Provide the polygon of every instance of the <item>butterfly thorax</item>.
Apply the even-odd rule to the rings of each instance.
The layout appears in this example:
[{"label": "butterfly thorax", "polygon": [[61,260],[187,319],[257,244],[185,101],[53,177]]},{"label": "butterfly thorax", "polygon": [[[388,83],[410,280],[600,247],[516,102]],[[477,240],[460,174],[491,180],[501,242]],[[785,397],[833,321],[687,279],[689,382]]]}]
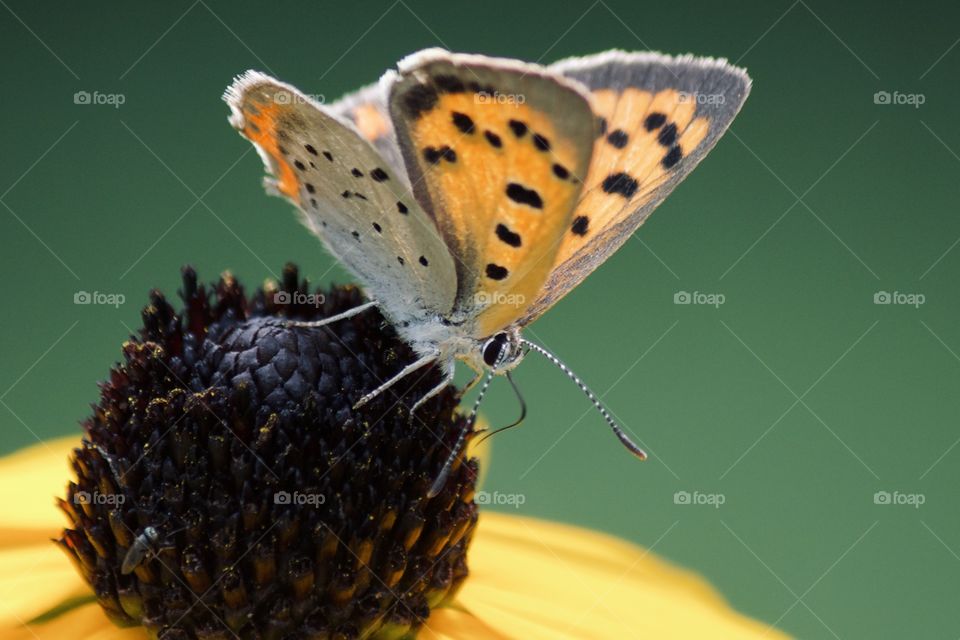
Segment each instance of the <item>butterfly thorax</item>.
[{"label": "butterfly thorax", "polygon": [[439,315],[426,319],[407,322],[398,326],[398,332],[420,357],[435,355],[445,371],[450,371],[456,360],[461,360],[476,371],[487,369],[497,373],[504,373],[515,367],[523,357],[519,327],[512,327],[489,336],[474,338],[461,325]]}]

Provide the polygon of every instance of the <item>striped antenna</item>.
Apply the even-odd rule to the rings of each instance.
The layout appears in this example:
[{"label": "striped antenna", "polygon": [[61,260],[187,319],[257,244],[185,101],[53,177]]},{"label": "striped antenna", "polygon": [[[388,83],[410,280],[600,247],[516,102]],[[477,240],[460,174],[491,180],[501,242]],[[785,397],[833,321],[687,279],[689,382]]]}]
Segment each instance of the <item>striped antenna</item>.
[{"label": "striped antenna", "polygon": [[590,400],[603,417],[615,435],[624,446],[640,460],[645,460],[647,456],[646,452],[632,440],[610,415],[590,389],[558,358],[544,348],[526,339],[521,339],[521,343],[528,348],[537,352],[545,357],[565,373],[581,390]]}]

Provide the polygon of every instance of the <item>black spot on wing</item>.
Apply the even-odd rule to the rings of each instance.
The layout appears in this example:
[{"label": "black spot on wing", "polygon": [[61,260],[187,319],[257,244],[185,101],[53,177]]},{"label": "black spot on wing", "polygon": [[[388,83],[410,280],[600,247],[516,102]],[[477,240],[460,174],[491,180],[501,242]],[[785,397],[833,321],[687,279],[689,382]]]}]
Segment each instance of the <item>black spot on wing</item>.
[{"label": "black spot on wing", "polygon": [[669,169],[676,165],[681,160],[683,156],[681,147],[678,145],[673,145],[661,161],[662,165],[666,168]]},{"label": "black spot on wing", "polygon": [[310,144],[305,144],[304,147],[307,152],[314,156],[317,156],[317,150]]},{"label": "black spot on wing", "polygon": [[294,164],[296,168],[302,171],[306,169],[305,165],[299,160],[294,160]]},{"label": "black spot on wing", "polygon": [[571,226],[571,232],[582,237],[587,233],[589,225],[589,218],[586,216],[577,216],[574,220]]},{"label": "black spot on wing", "polygon": [[403,203],[399,201],[398,200],[397,205],[398,212],[405,215],[408,214],[408,207]]},{"label": "black spot on wing", "polygon": [[554,163],[552,167],[552,171],[556,177],[563,180],[569,178],[570,174],[568,169],[562,165],[558,163]]},{"label": "black spot on wing", "polygon": [[618,149],[622,149],[626,147],[629,141],[629,137],[627,133],[620,129],[616,129],[607,136],[607,142]]},{"label": "black spot on wing", "polygon": [[647,116],[644,121],[644,126],[647,131],[652,131],[662,126],[666,121],[666,115],[659,112],[654,112]]},{"label": "black spot on wing", "polygon": [[354,177],[358,177],[359,178],[364,176],[363,172],[356,168],[352,168],[354,169],[351,169],[351,173]]},{"label": "black spot on wing", "polygon": [[505,267],[492,263],[486,265],[485,273],[488,277],[494,280],[502,280],[506,278],[509,273]]},{"label": "black spot on wing", "polygon": [[442,155],[438,148],[432,147],[426,147],[423,151],[423,156],[425,160],[429,163],[434,165],[439,164]]},{"label": "black spot on wing", "polygon": [[628,199],[634,196],[640,185],[636,180],[624,172],[609,174],[602,183],[602,188],[606,193],[613,194],[618,194]]},{"label": "black spot on wing", "polygon": [[543,203],[542,199],[536,190],[527,188],[517,183],[510,182],[507,186],[505,191],[507,196],[516,203],[526,205],[536,209],[543,209]]},{"label": "black spot on wing", "polygon": [[508,227],[501,223],[496,226],[495,233],[499,240],[512,247],[520,247],[522,243],[522,239],[520,235],[510,230]]},{"label": "black spot on wing", "polygon": [[388,180],[389,178],[388,174],[380,167],[374,169],[370,172],[370,176],[374,181],[379,182],[383,182]]},{"label": "black spot on wing", "polygon": [[484,132],[484,135],[489,144],[495,148],[502,148],[502,141],[499,135],[498,135],[488,130]]},{"label": "black spot on wing", "polygon": [[549,140],[545,137],[538,133],[534,133],[532,137],[533,144],[538,150],[543,151],[549,151],[551,147]]},{"label": "black spot on wing", "polygon": [[527,125],[521,121],[511,119],[508,123],[509,127],[513,133],[518,139],[524,136],[528,130]]},{"label": "black spot on wing", "polygon": [[429,146],[423,149],[423,157],[429,164],[438,165],[442,159],[455,164],[457,157],[455,151],[448,146],[444,145],[440,147],[435,147]]},{"label": "black spot on wing", "polygon": [[421,255],[418,260],[421,265],[425,267],[429,265],[429,263],[426,257],[422,255]]},{"label": "black spot on wing", "polygon": [[333,161],[333,157],[331,153],[330,152],[326,150],[322,152],[322,154],[327,160],[332,162]]},{"label": "black spot on wing", "polygon": [[475,130],[475,126],[473,120],[468,115],[457,112],[452,112],[452,121],[458,130],[465,134],[473,134]]},{"label": "black spot on wing", "polygon": [[670,123],[662,128],[657,138],[658,143],[663,146],[670,147],[676,142],[677,136],[677,127],[675,123]]}]

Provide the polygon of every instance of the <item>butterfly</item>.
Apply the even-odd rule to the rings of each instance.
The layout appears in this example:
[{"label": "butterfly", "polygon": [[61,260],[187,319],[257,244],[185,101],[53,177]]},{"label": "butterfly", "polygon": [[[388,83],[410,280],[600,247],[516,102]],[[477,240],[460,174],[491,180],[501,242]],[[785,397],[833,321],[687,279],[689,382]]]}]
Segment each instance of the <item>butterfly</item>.
[{"label": "butterfly", "polygon": [[[443,380],[412,405],[410,414],[452,382],[458,359],[486,378],[480,397],[494,374],[508,374],[529,351],[537,351],[562,369],[587,394],[624,445],[640,458],[645,457],[589,390],[556,356],[522,336],[522,331],[614,253],[717,142],[740,109],[752,85],[745,71],[719,59],[614,51],[564,60],[546,67],[514,60],[455,53],[433,48],[411,54],[375,83],[326,106],[289,85],[254,70],[239,76],[223,95],[231,110],[230,123],[257,148],[267,170],[266,188],[296,205],[302,221],[361,283],[370,301],[348,311],[308,325],[322,326],[377,307],[418,356],[356,402],[359,408],[409,374],[435,364],[443,373]],[[465,426],[430,491],[439,492],[468,432]]]}]

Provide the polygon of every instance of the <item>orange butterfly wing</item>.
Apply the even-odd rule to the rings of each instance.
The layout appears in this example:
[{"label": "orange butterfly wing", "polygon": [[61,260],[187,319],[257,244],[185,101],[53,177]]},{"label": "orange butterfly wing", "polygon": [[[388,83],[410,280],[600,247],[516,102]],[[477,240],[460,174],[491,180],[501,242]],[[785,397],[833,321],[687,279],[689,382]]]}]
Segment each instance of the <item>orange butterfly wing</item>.
[{"label": "orange butterfly wing", "polygon": [[592,159],[583,191],[544,288],[518,324],[527,325],[570,291],[619,248],[673,189],[696,166],[726,130],[749,93],[750,80],[744,71],[722,61],[688,56],[674,58],[652,53],[629,53],[615,51],[555,63],[550,69],[583,83],[591,92],[593,107],[603,124],[600,135],[595,139]]},{"label": "orange butterfly wing", "polygon": [[386,78],[391,85],[389,107],[415,194],[435,220],[457,263],[458,291],[454,321],[475,321],[465,332],[474,337],[485,337],[515,322],[536,298],[549,274],[583,186],[598,124],[582,91],[535,65],[435,51],[423,52],[401,62],[399,75]]}]

